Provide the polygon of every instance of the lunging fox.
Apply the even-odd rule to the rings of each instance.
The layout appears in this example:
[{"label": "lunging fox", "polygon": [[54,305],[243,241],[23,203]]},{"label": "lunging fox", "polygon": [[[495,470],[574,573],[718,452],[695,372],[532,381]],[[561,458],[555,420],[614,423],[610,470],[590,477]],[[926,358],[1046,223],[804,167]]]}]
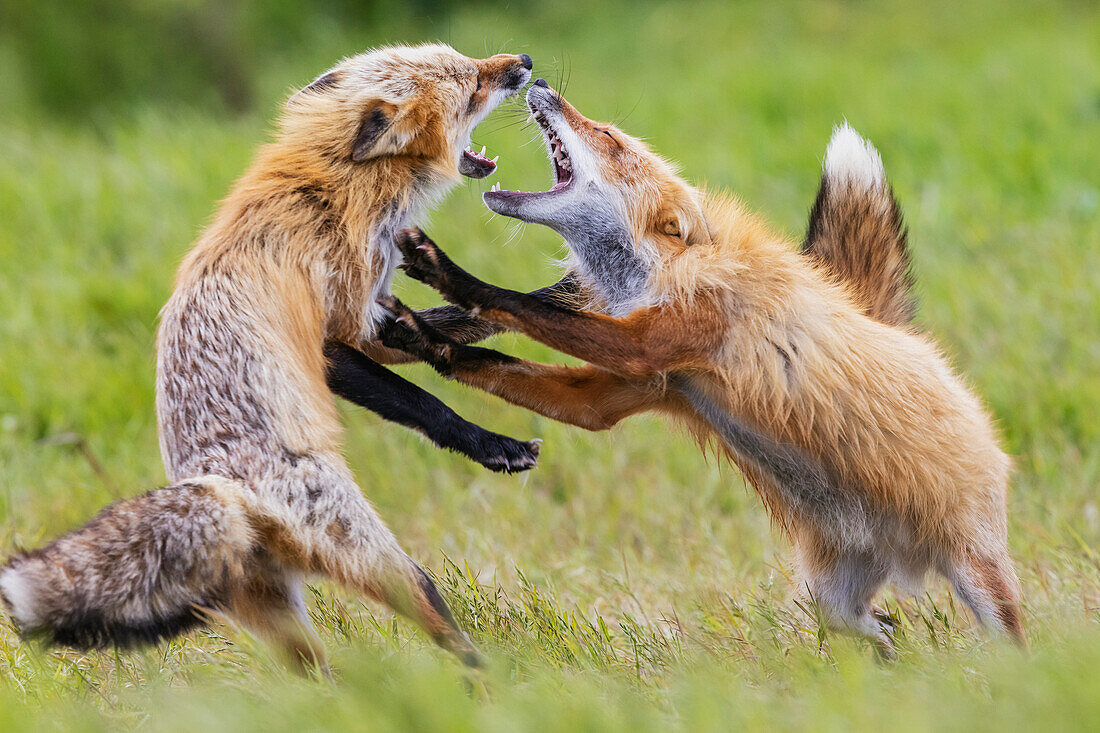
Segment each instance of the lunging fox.
[{"label": "lunging fox", "polygon": [[[373,341],[381,311],[375,299],[388,292],[397,258],[394,235],[458,181],[460,174],[483,178],[496,164],[467,148],[473,128],[503,99],[519,91],[530,78],[531,57],[502,54],[476,61],[440,45],[380,49],[345,60],[288,100],[276,139],[261,151],[180,268],[173,295],[163,310],[158,338],[157,399],[161,448],[171,486],[109,506],[87,525],[38,550],[12,557],[0,572],[0,596],[21,630],[56,643],[83,647],[155,641],[202,622],[206,610],[219,610],[279,645],[299,664],[324,666],[322,647],[311,626],[302,597],[302,577],[319,573],[386,603],[421,625],[438,643],[472,665],[480,657],[423,570],[406,554],[357,487],[341,454],[341,427],[328,386],[386,417],[422,430],[436,442],[503,471],[532,467],[539,445],[511,440],[464,422],[440,403],[355,350],[393,355]],[[435,322],[471,339],[486,330],[446,307],[430,314]]]},{"label": "lunging fox", "polygon": [[928,337],[913,327],[904,231],[877,152],[846,125],[835,133],[829,147],[803,256],[736,200],[692,188],[636,138],[585,117],[539,79],[526,98],[550,148],[556,183],[545,193],[492,190],[483,197],[492,211],[551,227],[563,236],[571,251],[570,273],[579,286],[585,310],[491,286],[462,271],[419,231],[407,231],[401,242],[407,273],[439,290],[446,299],[479,316],[590,363],[577,367],[536,364],[452,341],[391,298],[385,303],[399,318],[383,329],[383,342],[418,355],[444,374],[560,421],[599,431],[638,411],[659,410],[683,420],[704,443],[712,437],[737,464],[795,545],[802,593],[814,599],[832,626],[869,636],[884,656],[894,653],[890,621],[871,601],[886,580],[917,584],[930,569],[944,574],[977,617],[1024,643],[1018,583],[1007,548],[1006,496],[1010,467],[988,415]]}]

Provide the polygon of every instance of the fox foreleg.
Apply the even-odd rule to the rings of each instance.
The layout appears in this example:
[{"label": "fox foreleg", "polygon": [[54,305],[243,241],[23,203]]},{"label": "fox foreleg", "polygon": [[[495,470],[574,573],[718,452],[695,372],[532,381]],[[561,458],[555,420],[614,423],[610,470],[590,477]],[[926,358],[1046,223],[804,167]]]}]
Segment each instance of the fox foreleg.
[{"label": "fox foreleg", "polygon": [[656,308],[643,308],[621,319],[572,308],[554,301],[490,285],[469,274],[452,261],[420,230],[406,229],[399,235],[397,243],[404,256],[402,267],[410,276],[435,288],[448,300],[477,316],[522,333],[553,348],[612,372],[631,377],[645,378],[674,369],[690,368],[707,364],[707,352],[716,348],[716,319],[693,319],[690,326],[680,312]]},{"label": "fox foreleg", "polygon": [[555,420],[591,430],[606,430],[628,415],[658,407],[668,398],[662,381],[628,378],[591,365],[575,367],[543,364],[519,359],[491,349],[460,344],[439,333],[394,297],[379,302],[394,314],[395,318],[384,325],[379,333],[383,343],[415,354],[445,376],[493,394],[509,402]]},{"label": "fox foreleg", "polygon": [[[415,310],[420,319],[440,333],[459,343],[466,344],[476,343],[508,330],[505,326],[476,316],[455,304]],[[404,364],[418,361],[417,357],[407,352],[385,346],[375,338],[361,343],[356,348],[373,360],[381,364]],[[564,305],[574,298],[578,289],[578,284],[573,274],[567,273],[561,280],[549,286],[533,291],[529,295],[538,299]]]},{"label": "fox foreleg", "polygon": [[511,473],[533,468],[536,464],[541,441],[522,442],[487,430],[462,418],[439,399],[347,345],[331,341],[324,347],[328,366],[326,377],[329,388],[339,396],[376,413],[385,419],[416,430],[440,447],[458,452],[494,471]]}]

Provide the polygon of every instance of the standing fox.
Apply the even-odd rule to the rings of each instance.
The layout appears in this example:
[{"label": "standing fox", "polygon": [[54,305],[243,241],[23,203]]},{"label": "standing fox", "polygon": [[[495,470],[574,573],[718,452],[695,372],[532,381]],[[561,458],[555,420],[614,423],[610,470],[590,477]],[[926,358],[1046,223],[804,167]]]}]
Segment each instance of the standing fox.
[{"label": "standing fox", "polygon": [[[163,310],[158,338],[157,401],[161,449],[171,486],[113,504],[88,524],[42,548],[13,557],[0,572],[0,597],[22,632],[80,648],[157,641],[201,622],[208,609],[224,613],[280,646],[299,665],[324,667],[324,651],[311,626],[302,595],[302,577],[319,573],[386,603],[424,628],[436,642],[471,665],[480,655],[459,627],[429,577],[402,549],[358,488],[341,454],[341,428],[329,388],[497,469],[519,470],[533,465],[539,445],[514,441],[473,426],[351,347],[385,353],[374,340],[381,311],[375,300],[388,291],[396,263],[395,234],[463,176],[484,177],[496,164],[467,148],[473,128],[504,98],[519,91],[530,78],[531,57],[504,55],[474,61],[445,46],[385,48],[344,60],[289,100],[275,142],[263,148],[179,270],[173,295]],[[461,335],[471,321],[445,309],[435,315]]]},{"label": "standing fox", "polygon": [[871,600],[887,579],[916,585],[932,569],[944,574],[977,617],[1025,644],[1017,580],[1007,548],[1006,495],[1010,466],[984,408],[951,369],[930,338],[914,330],[904,232],[877,151],[845,125],[830,142],[803,256],[736,201],[693,189],[636,138],[586,118],[539,79],[526,97],[551,153],[555,182],[548,192],[490,191],[483,199],[497,213],[550,226],[564,237],[572,253],[570,271],[585,298],[585,311],[485,284],[459,268],[419,231],[407,231],[401,241],[406,271],[467,311],[590,363],[577,367],[536,364],[452,341],[391,298],[385,303],[398,317],[383,330],[383,342],[429,361],[439,372],[560,421],[599,431],[638,411],[659,410],[685,421],[702,443],[713,437],[743,472],[795,546],[802,594],[812,597],[833,627],[868,636],[885,657],[894,654],[890,620]]}]

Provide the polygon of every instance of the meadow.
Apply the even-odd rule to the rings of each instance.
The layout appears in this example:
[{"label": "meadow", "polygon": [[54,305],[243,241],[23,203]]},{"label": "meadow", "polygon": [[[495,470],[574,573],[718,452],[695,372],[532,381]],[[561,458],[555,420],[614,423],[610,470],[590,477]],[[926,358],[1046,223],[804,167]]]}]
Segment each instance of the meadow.
[{"label": "meadow", "polygon": [[[39,544],[83,522],[106,503],[163,484],[153,404],[154,333],[177,264],[270,127],[285,96],[342,56],[382,43],[442,40],[471,55],[521,51],[587,115],[616,122],[683,166],[689,180],[734,191],[796,241],[804,228],[831,128],[845,119],[878,146],[909,223],[923,328],[934,334],[995,415],[1016,468],[1009,506],[1011,544],[1023,585],[1030,655],[984,633],[939,580],[917,597],[888,592],[884,600],[900,621],[898,662],[879,666],[866,643],[824,631],[813,608],[790,602],[790,550],[739,473],[659,417],[638,417],[597,435],[553,423],[410,365],[401,371],[471,419],[502,433],[545,440],[539,468],[521,476],[498,476],[345,403],[346,451],[358,481],[407,549],[437,577],[460,622],[492,660],[489,672],[472,678],[409,623],[334,585],[311,585],[310,613],[333,658],[335,682],[297,679],[249,636],[222,624],[140,652],[78,654],[23,645],[5,617],[0,622],[0,730],[579,730],[756,729],[779,730],[1076,730],[1100,727],[1100,40],[1100,9],[1094,2],[850,3],[546,3],[537,7],[436,4],[273,3],[262,13],[239,3],[171,2],[198,35],[179,33],[150,6],[125,1],[113,15],[97,0],[69,15],[63,2],[23,3],[0,2],[0,432],[0,554]],[[457,188],[423,226],[457,261],[489,281],[524,290],[554,282],[563,245],[551,232],[489,215],[479,195],[498,180],[507,188],[542,187],[550,176],[537,132],[516,103],[483,122],[473,140],[502,158],[496,176]],[[493,345],[533,359],[569,361],[521,337],[500,336]],[[399,277],[396,292],[418,307],[439,302],[435,292]]]}]

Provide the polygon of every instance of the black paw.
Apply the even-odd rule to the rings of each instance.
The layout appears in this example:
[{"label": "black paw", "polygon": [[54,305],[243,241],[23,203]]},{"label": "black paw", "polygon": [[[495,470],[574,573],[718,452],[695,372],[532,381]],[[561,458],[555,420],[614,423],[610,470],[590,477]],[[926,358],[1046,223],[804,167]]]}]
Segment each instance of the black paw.
[{"label": "black paw", "polygon": [[449,261],[439,248],[418,228],[406,228],[399,232],[396,243],[403,256],[403,262],[400,266],[409,276],[442,292],[447,285],[446,266]]},{"label": "black paw", "polygon": [[520,441],[501,435],[489,434],[489,439],[483,442],[477,455],[471,454],[470,457],[493,472],[512,473],[528,470],[536,466],[541,447],[542,441],[537,439],[525,442]]},{"label": "black paw", "polygon": [[378,338],[384,346],[406,352],[439,368],[448,362],[450,341],[421,320],[414,312],[394,296],[384,296],[377,299],[377,303],[390,313],[390,317],[379,326]]}]

